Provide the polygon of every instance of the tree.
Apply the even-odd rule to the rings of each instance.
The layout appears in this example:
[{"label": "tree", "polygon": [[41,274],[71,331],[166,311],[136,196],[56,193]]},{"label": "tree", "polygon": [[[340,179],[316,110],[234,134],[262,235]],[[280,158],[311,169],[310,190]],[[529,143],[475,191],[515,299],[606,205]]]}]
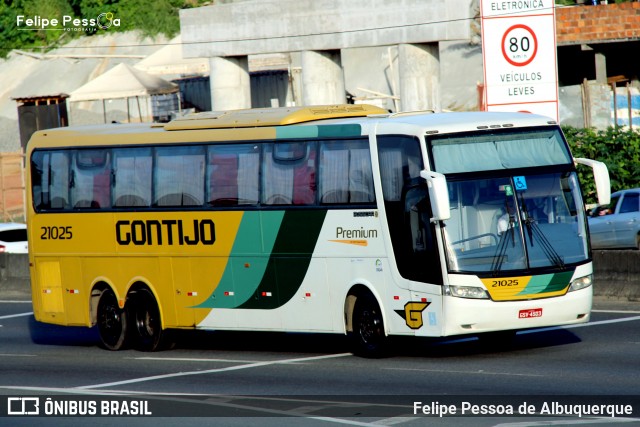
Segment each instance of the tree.
[{"label": "tree", "polygon": [[[564,126],[563,130],[572,151],[574,157],[583,157],[601,161],[605,163],[609,170],[612,191],[640,186],[640,137],[639,131],[610,127],[606,130],[582,129]],[[594,184],[588,168],[582,166],[579,170],[579,176],[588,203],[596,203]]]},{"label": "tree", "polygon": [[18,17],[22,17],[22,22],[28,19],[55,17],[59,17],[70,14],[72,11],[70,6],[66,0],[20,0],[13,2],[0,2],[0,37],[4,44],[0,48],[0,55],[5,56],[11,49],[18,48],[24,49],[36,46],[50,46],[66,36],[60,21],[57,25],[48,25],[45,29],[40,26],[34,26],[32,30],[23,24],[21,29],[18,25]]},{"label": "tree", "polygon": [[[108,16],[119,21],[120,25],[109,27],[109,31],[123,31],[139,30],[145,36],[154,36],[162,34],[168,37],[174,37],[180,30],[179,9],[201,6],[207,0],[159,0],[152,2],[145,0],[21,0],[13,1],[5,0],[0,2],[0,57],[4,57],[13,49],[25,49],[40,47],[46,50],[54,47],[64,40],[74,37],[91,36],[99,33],[97,25],[91,26],[89,20],[96,20]],[[78,19],[81,26],[63,25],[62,21],[65,16],[70,20]],[[58,26],[50,25],[43,29],[41,23],[43,18],[51,21],[57,18]],[[25,24],[26,19],[33,19],[36,24],[28,28]],[[71,28],[82,28],[82,31],[70,31]],[[18,16],[23,17],[19,25]]]}]

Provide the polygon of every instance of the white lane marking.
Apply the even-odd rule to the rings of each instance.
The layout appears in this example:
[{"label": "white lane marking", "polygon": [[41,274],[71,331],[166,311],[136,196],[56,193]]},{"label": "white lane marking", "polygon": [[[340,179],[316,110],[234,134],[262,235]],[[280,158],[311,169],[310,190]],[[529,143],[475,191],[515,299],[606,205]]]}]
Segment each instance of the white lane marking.
[{"label": "white lane marking", "polygon": [[561,326],[547,327],[528,330],[518,332],[519,334],[523,334],[534,333],[553,330],[564,329],[569,329],[609,324],[625,322],[640,320],[640,316],[635,316],[631,317],[591,322],[581,324]]},{"label": "white lane marking", "polygon": [[493,372],[481,370],[474,371],[452,370],[443,371],[442,369],[433,369],[411,368],[380,368],[386,370],[413,371],[426,372],[451,373],[462,374],[493,375],[515,376],[522,377],[543,377],[546,375],[540,374],[528,374],[520,373],[498,372]]},{"label": "white lane marking", "polygon": [[33,302],[29,300],[23,300],[25,301],[19,300],[0,300],[0,303],[8,303],[10,304],[15,303],[19,303],[30,304]]},{"label": "white lane marking", "polygon": [[209,396],[208,394],[169,392],[155,392],[145,391],[123,390],[89,390],[85,391],[74,388],[44,387],[24,386],[18,386],[0,385],[0,389],[22,391],[54,393],[81,394],[84,395],[136,395],[161,396],[191,396],[195,397],[200,396]]},{"label": "white lane marking", "polygon": [[376,421],[373,424],[377,426],[390,426],[398,424],[401,424],[413,421],[417,420],[416,419],[415,417],[391,417],[393,418],[389,418]]},{"label": "white lane marking", "polygon": [[211,362],[234,363],[259,363],[264,361],[254,360],[228,359],[224,359],[214,358],[210,359],[206,358],[186,358],[158,357],[132,357],[130,358],[124,358],[126,359],[139,360],[162,361],[166,361],[173,362],[177,361],[194,362]]},{"label": "white lane marking", "polygon": [[0,357],[35,357],[38,355],[30,354],[14,354],[4,353],[0,353]]},{"label": "white lane marking", "polygon": [[33,315],[33,312],[28,312],[26,313],[22,313],[10,315],[0,316],[0,320],[12,318],[28,316]]},{"label": "white lane marking", "polygon": [[108,383],[99,384],[76,387],[73,389],[93,389],[150,381],[177,377],[215,373],[232,371],[279,364],[284,364],[334,358],[349,356],[353,355],[350,353],[342,353],[340,354],[335,354],[311,357],[290,359],[277,360],[251,363],[243,365],[199,371],[182,372],[138,378]]},{"label": "white lane marking", "polygon": [[640,314],[640,311],[632,310],[600,310],[592,309],[591,312],[596,313],[604,313],[623,314]]}]

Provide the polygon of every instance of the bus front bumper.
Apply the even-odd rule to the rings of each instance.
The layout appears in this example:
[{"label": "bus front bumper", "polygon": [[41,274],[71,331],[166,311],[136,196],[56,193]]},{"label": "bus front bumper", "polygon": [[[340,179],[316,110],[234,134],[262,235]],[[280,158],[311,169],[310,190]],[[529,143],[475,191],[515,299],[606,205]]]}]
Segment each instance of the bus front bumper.
[{"label": "bus front bumper", "polygon": [[468,299],[448,296],[444,297],[443,313],[445,318],[443,335],[448,336],[508,330],[519,330],[533,328],[576,324],[588,322],[592,305],[592,286],[584,289],[568,293],[562,296],[535,300],[511,301],[498,302],[490,300]]}]

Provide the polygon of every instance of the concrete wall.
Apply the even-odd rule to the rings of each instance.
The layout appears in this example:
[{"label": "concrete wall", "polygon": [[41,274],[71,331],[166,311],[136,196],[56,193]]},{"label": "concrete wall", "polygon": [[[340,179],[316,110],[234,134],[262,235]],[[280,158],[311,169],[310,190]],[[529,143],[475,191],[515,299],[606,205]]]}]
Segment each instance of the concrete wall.
[{"label": "concrete wall", "polygon": [[595,295],[616,299],[634,301],[640,301],[640,251],[634,250],[598,250],[593,252],[594,266],[594,291]]},{"label": "concrete wall", "polygon": [[27,254],[10,254],[2,253],[0,256],[0,299],[12,299],[27,300],[31,298],[29,266],[29,259]]},{"label": "concrete wall", "polygon": [[[623,301],[640,301],[640,251],[628,250],[599,250],[593,252],[594,268],[594,296]],[[9,254],[0,254],[0,299],[15,299],[26,300],[31,298],[31,294],[29,278],[29,263],[27,255]]]},{"label": "concrete wall", "polygon": [[[301,96],[294,96],[294,102],[303,105],[343,103],[345,99],[345,91],[357,101],[374,103],[392,111],[424,109],[452,109],[473,110],[477,108],[476,84],[482,79],[482,65],[479,44],[479,29],[474,18],[478,12],[478,0],[405,0],[398,2],[379,0],[253,0],[225,3],[180,11],[183,52],[184,57],[224,58],[287,54],[293,83],[297,83],[296,69],[300,69],[301,78],[293,92],[299,91]],[[218,88],[231,89],[228,93],[244,93],[248,88],[217,72],[212,67],[211,78],[212,95]],[[230,97],[226,96],[211,105],[214,110],[230,109],[224,101]],[[445,79],[441,78],[444,71],[448,77],[451,70],[467,70]]]},{"label": "concrete wall", "polygon": [[473,0],[405,0],[401,2],[381,0],[260,0],[219,4],[180,11],[181,33],[184,57],[207,57],[316,50],[332,50],[358,47],[392,45],[402,43],[422,43],[449,40],[470,40],[470,19]]}]

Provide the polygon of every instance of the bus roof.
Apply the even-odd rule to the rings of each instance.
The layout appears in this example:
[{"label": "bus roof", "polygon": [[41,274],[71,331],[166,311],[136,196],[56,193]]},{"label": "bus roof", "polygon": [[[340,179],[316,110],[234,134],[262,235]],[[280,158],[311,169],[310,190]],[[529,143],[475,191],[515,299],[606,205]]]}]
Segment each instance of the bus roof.
[{"label": "bus roof", "polygon": [[547,117],[529,113],[515,112],[466,112],[444,113],[425,114],[425,112],[408,112],[388,115],[388,125],[404,124],[421,128],[420,133],[432,134],[505,128],[516,127],[526,127],[556,125],[555,121]]},{"label": "bus roof", "polygon": [[385,109],[365,104],[348,104],[346,105],[334,105],[276,108],[265,108],[216,112],[206,112],[194,114],[174,120],[163,127],[167,130],[215,129],[220,128],[255,127],[279,126],[288,125],[320,120],[371,116],[369,115],[389,114]]},{"label": "bus roof", "polygon": [[174,142],[180,133],[175,131],[189,131],[193,141],[267,139],[297,138],[310,134],[305,130],[310,126],[318,128],[323,125],[361,125],[362,135],[372,131],[370,127],[377,123],[377,133],[433,134],[505,128],[556,125],[555,121],[543,116],[525,113],[495,112],[472,112],[438,113],[423,111],[417,112],[389,113],[383,109],[365,104],[323,106],[270,108],[198,113],[166,123],[108,124],[58,128],[37,131],[32,138],[31,147],[40,146],[94,145],[149,142],[145,135],[152,135],[157,142]]}]

